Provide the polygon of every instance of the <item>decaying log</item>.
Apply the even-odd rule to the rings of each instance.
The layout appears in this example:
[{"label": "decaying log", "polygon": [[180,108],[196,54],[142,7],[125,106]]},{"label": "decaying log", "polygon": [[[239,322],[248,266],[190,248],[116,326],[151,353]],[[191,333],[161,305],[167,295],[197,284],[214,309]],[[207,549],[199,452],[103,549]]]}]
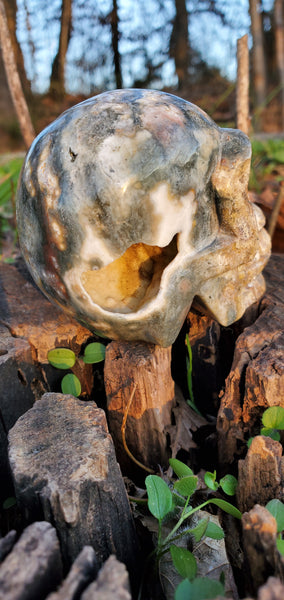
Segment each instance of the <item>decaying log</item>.
[{"label": "decaying log", "polygon": [[114,551],[119,559],[127,564],[130,572],[134,573],[137,556],[136,535],[130,508],[119,466],[116,460],[114,446],[107,428],[105,413],[92,402],[85,402],[64,394],[45,394],[35,405],[20,418],[9,433],[9,456],[16,496],[27,521],[34,520],[37,515],[41,515],[55,526],[61,545],[62,555],[66,566],[70,566],[85,545],[93,545],[99,565]]},{"label": "decaying log", "polygon": [[257,600],[283,600],[284,596],[284,586],[282,582],[278,578],[274,577],[269,577],[266,583],[258,590]]},{"label": "decaying log", "polygon": [[278,442],[268,437],[262,436],[257,436],[253,439],[247,454],[246,459],[238,461],[238,478],[237,499],[238,507],[242,512],[250,510],[256,503],[264,505],[273,498],[284,499],[284,459],[282,456],[282,445]]},{"label": "decaying log", "polygon": [[86,588],[95,578],[97,574],[98,568],[95,552],[91,546],[85,546],[75,560],[66,578],[58,591],[54,592],[47,596],[46,600],[78,600],[81,596],[82,593]]},{"label": "decaying log", "polygon": [[253,324],[245,329],[237,339],[231,372],[227,378],[225,390],[222,396],[217,422],[219,455],[220,465],[227,466],[244,452],[246,441],[250,436],[259,433],[261,425],[261,417],[264,410],[270,406],[277,405],[284,406],[284,300],[284,256],[273,255],[264,271],[267,285],[267,291],[258,306],[259,316]]},{"label": "decaying log", "polygon": [[[82,345],[90,338],[90,332],[81,326],[48,301],[35,286],[23,264],[19,261],[19,268],[6,264],[0,264],[0,461],[1,479],[6,485],[1,485],[0,500],[4,500],[10,492],[8,488],[9,476],[7,453],[7,432],[14,424],[18,418],[32,406],[35,400],[41,397],[44,392],[52,390],[59,390],[63,372],[48,365],[47,352],[55,347],[67,347],[71,349],[78,355]],[[92,365],[86,365],[81,361],[77,361],[76,365],[83,393],[90,394],[93,386]]]},{"label": "decaying log", "polygon": [[111,555],[102,567],[95,582],[90,585],[82,595],[81,600],[131,600],[128,574],[124,564],[118,561],[114,555]]},{"label": "decaying log", "polygon": [[280,578],[283,583],[284,579],[284,560],[278,551],[276,545],[277,525],[273,516],[263,506],[255,505],[255,507],[248,512],[244,513],[242,519],[243,537],[244,559],[244,565],[243,569],[247,593],[255,597],[257,593],[258,588],[265,583],[270,576],[275,576]]},{"label": "decaying log", "polygon": [[136,459],[146,466],[157,468],[158,464],[168,467],[168,460],[167,437],[165,431],[165,427],[171,424],[171,410],[175,403],[174,383],[171,374],[171,347],[165,348],[146,343],[112,342],[107,346],[105,364],[105,386],[107,398],[108,415],[110,431],[113,437],[119,459],[123,470],[128,467],[128,475],[132,465],[123,446],[121,429],[126,409],[128,410],[127,417],[125,435],[127,446]]},{"label": "decaying log", "polygon": [[0,600],[43,600],[50,591],[56,588],[62,579],[62,566],[59,542],[54,528],[48,522],[36,522],[25,529],[19,540],[15,545],[13,549],[0,566]]},{"label": "decaying log", "polygon": [[0,539],[0,564],[12,549],[15,543],[17,538],[17,534],[16,530],[12,530],[8,532],[4,538]]}]

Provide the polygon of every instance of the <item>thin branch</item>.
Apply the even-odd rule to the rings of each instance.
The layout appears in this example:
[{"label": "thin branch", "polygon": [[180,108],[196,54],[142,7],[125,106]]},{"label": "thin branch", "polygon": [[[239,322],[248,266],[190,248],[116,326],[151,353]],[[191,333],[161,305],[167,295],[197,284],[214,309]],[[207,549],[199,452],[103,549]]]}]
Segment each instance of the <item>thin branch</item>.
[{"label": "thin branch", "polygon": [[131,460],[141,468],[150,473],[152,474],[156,473],[151,468],[147,467],[135,458],[129,449],[126,442],[125,436],[126,424],[129,410],[136,390],[137,384],[135,383],[134,387],[127,404],[123,418],[121,428],[122,440],[124,448]]}]

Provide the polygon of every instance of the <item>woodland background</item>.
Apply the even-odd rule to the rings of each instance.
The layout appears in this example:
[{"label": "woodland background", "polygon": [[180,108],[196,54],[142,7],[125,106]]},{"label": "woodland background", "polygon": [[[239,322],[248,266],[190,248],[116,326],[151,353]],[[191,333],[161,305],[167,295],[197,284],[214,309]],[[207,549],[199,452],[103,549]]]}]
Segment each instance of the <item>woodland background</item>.
[{"label": "woodland background", "polygon": [[[135,0],[49,0],[3,0],[18,70],[35,129],[37,133],[67,107],[86,97],[108,89],[127,87],[140,87],[162,89],[172,92],[199,105],[221,125],[235,127],[236,40],[249,32],[250,62],[250,110],[252,130],[276,133],[284,130],[284,4],[283,0]],[[0,57],[0,153],[24,148],[7,85],[5,71]]]}]

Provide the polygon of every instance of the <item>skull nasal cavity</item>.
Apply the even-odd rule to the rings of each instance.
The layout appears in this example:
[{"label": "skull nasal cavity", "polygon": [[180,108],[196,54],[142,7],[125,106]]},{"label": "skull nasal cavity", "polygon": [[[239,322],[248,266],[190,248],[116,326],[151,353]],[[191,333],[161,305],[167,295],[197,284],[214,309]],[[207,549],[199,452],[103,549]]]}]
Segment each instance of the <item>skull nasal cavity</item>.
[{"label": "skull nasal cavity", "polygon": [[89,270],[83,273],[81,277],[82,285],[95,304],[108,311],[126,313],[135,312],[156,296],[159,290],[162,273],[177,254],[177,236],[175,236],[167,247],[152,246],[141,243],[134,244],[127,249],[123,255],[108,265],[97,270]]}]

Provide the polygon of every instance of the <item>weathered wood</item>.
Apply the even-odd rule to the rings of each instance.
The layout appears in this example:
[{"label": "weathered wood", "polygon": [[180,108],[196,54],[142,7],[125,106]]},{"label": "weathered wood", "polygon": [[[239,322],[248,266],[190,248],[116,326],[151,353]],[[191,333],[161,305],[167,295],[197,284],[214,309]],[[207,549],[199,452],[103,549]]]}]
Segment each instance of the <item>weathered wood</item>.
[{"label": "weathered wood", "polygon": [[[47,352],[55,347],[67,347],[71,349],[78,355],[82,345],[86,342],[91,335],[89,331],[81,326],[44,298],[42,294],[32,282],[23,262],[19,261],[18,267],[6,264],[0,264],[0,412],[1,416],[0,429],[0,463],[1,479],[6,485],[1,485],[0,500],[4,499],[8,495],[9,475],[7,452],[7,432],[14,424],[18,418],[32,406],[35,400],[41,397],[44,392],[52,390],[59,390],[63,373],[49,365],[47,359]],[[92,365],[86,365],[82,362],[77,362],[77,374],[81,382],[83,394],[90,394],[93,386]]]},{"label": "weathered wood", "polygon": [[85,402],[64,394],[45,394],[35,405],[20,418],[9,433],[9,457],[17,498],[27,520],[33,520],[36,515],[43,515],[46,520],[53,523],[56,528],[60,542],[65,565],[70,566],[78,554],[86,544],[94,547],[99,565],[114,551],[120,560],[126,563],[130,571],[134,572],[137,555],[136,535],[130,508],[119,466],[116,460],[113,442],[107,428],[105,413],[92,402]]},{"label": "weathered wood", "polygon": [[15,545],[12,551],[6,558],[0,566],[0,600],[44,600],[46,596],[51,590],[55,589],[62,579],[62,566],[59,543],[55,530],[48,522],[36,522],[25,529],[19,540]]},{"label": "weathered wood", "polygon": [[284,256],[273,255],[264,271],[267,285],[267,290],[258,308],[259,316],[253,324],[245,329],[237,339],[232,367],[227,379],[224,393],[221,397],[221,402],[217,422],[219,456],[220,464],[224,467],[232,462],[244,452],[247,439],[252,435],[259,433],[263,411],[270,406],[275,405],[284,406],[284,360],[283,356],[284,340]]},{"label": "weathered wood", "polygon": [[10,530],[4,538],[0,539],[0,562],[2,562],[12,549],[14,545],[17,538],[17,534],[16,530]]},{"label": "weathered wood", "polygon": [[238,461],[238,477],[237,500],[239,509],[243,512],[251,509],[256,503],[264,505],[271,499],[276,498],[283,500],[284,496],[284,458],[282,458],[282,445],[278,442],[268,437],[262,436],[257,436],[253,439],[247,454],[246,459]]},{"label": "weathered wood", "polygon": [[[168,466],[168,458],[167,437],[164,428],[171,423],[171,410],[175,403],[174,383],[171,374],[171,347],[165,348],[146,343],[112,342],[107,346],[105,364],[105,385],[107,401],[109,426],[123,470],[132,466],[123,446],[121,428],[125,412],[128,408],[126,427],[126,440],[127,446],[134,456],[138,460],[146,466],[157,468],[158,464]],[[130,405],[131,395],[134,390],[134,394]]]},{"label": "weathered wood", "polygon": [[82,593],[86,588],[96,577],[98,570],[98,566],[94,549],[90,546],[85,546],[75,560],[66,578],[62,584],[59,590],[47,596],[46,600],[78,600],[81,596]]},{"label": "weathered wood", "polygon": [[283,583],[284,577],[284,560],[278,551],[276,545],[277,525],[275,520],[268,510],[259,505],[255,505],[255,507],[248,512],[244,513],[242,520],[243,535],[244,563],[243,570],[247,592],[255,597],[257,593],[258,588],[265,583],[270,576],[275,576],[280,578]]},{"label": "weathered wood", "polygon": [[259,589],[258,593],[257,600],[283,600],[284,596],[284,586],[282,582],[278,578],[274,577],[269,577],[266,583]]},{"label": "weathered wood", "polygon": [[95,582],[91,584],[83,594],[80,600],[131,600],[128,574],[124,564],[118,561],[114,555],[111,555],[102,567]]}]

